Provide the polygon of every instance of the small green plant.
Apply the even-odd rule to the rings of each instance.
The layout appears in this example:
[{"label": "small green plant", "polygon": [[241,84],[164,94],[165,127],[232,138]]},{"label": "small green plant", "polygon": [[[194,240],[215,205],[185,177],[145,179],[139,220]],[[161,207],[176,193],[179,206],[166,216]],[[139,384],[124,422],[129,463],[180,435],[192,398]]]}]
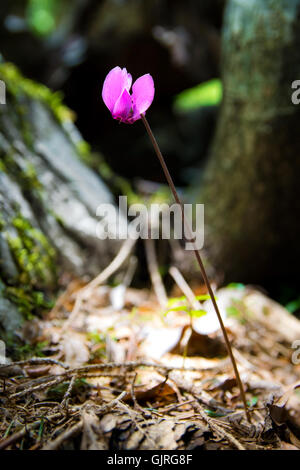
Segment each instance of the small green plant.
[{"label": "small green plant", "polygon": [[102,333],[96,332],[98,331],[92,331],[94,332],[89,332],[87,335],[88,340],[89,340],[94,344],[100,344],[105,343],[105,335]]},{"label": "small green plant", "polygon": [[215,411],[208,409],[206,409],[204,410],[206,414],[210,417],[214,418],[226,416],[226,413],[222,413],[221,411]]},{"label": "small green plant", "polygon": [[249,407],[253,407],[257,405],[258,401],[258,397],[257,396],[253,396],[250,401],[247,401],[247,403]]},{"label": "small green plant", "polygon": [[[172,311],[183,311],[187,313],[189,315],[190,319],[190,324],[191,328],[193,327],[192,323],[194,318],[199,318],[207,314],[206,310],[202,309],[194,309],[189,305],[186,297],[184,296],[180,296],[182,297],[178,297],[170,298],[168,302],[167,307],[169,307],[165,313],[165,315]],[[209,299],[211,297],[208,295],[203,295],[199,296],[196,296],[197,301],[201,301]]]},{"label": "small green plant", "polygon": [[[46,395],[47,395],[47,399],[55,401],[61,401],[63,398],[68,389],[69,383],[67,381],[52,387],[48,389]],[[71,396],[75,396],[78,394],[83,392],[89,388],[90,388],[90,386],[84,378],[78,378],[77,380],[76,378],[74,385],[72,389]]]},{"label": "small green plant", "polygon": [[19,347],[17,352],[20,359],[24,360],[30,357],[45,357],[45,355],[43,352],[44,348],[49,345],[49,341],[43,341],[32,345],[32,344],[27,343]]},{"label": "small green plant", "polygon": [[232,304],[226,308],[226,313],[228,317],[232,317],[236,319],[239,323],[244,324],[247,322],[247,317],[246,310],[244,305],[242,301],[232,299]]},{"label": "small green plant", "polygon": [[245,285],[241,283],[231,282],[233,283],[229,283],[226,287],[228,288],[232,288],[242,290],[245,288]]}]

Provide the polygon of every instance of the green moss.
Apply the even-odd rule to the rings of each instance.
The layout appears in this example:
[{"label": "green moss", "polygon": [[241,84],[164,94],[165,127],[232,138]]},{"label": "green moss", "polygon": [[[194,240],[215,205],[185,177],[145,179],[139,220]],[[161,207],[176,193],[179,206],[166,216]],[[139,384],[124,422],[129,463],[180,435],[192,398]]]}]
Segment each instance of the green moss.
[{"label": "green moss", "polygon": [[2,214],[0,212],[0,231],[1,231],[5,228],[6,224],[5,220]]},{"label": "green moss", "polygon": [[17,360],[24,360],[28,358],[37,357],[46,357],[42,350],[50,343],[47,341],[42,341],[44,342],[39,342],[35,344],[26,343],[26,344],[19,345],[16,349],[14,354],[17,356]]},{"label": "green moss", "polygon": [[7,298],[17,306],[20,312],[26,320],[32,319],[36,313],[43,309],[48,309],[53,307],[53,302],[47,299],[44,293],[40,291],[31,290],[30,286],[22,287],[24,288],[18,287],[6,286],[3,292],[3,296]]},{"label": "green moss", "polygon": [[6,237],[14,260],[19,270],[19,282],[24,285],[28,284],[33,287],[44,285],[52,284],[56,274],[55,265],[55,251],[41,231],[31,226],[29,221],[19,215],[12,220],[11,223],[17,231],[18,236],[13,236],[7,232]]},{"label": "green moss", "polygon": [[45,355],[43,352],[44,348],[49,345],[49,341],[38,342],[34,343],[24,343],[21,338],[15,335],[11,334],[4,333],[5,335],[6,351],[8,356],[14,361],[24,360],[28,358],[37,357],[44,357]]},{"label": "green moss", "polygon": [[25,191],[35,190],[35,194],[39,195],[42,190],[42,186],[38,178],[35,168],[31,162],[24,162],[25,167],[21,167],[18,163],[15,157],[15,152],[13,148],[11,148],[10,152],[5,154],[0,155],[1,159],[1,163],[5,169],[17,181],[19,186]]},{"label": "green moss", "polygon": [[[15,304],[25,319],[30,320],[36,314],[43,310],[51,308],[53,304],[40,289],[46,287],[49,289],[55,280],[56,276],[55,267],[55,251],[41,231],[31,226],[30,222],[20,215],[14,218],[7,224],[3,219],[3,231],[6,237],[10,250],[19,273],[18,278],[14,280],[14,285],[7,285],[4,281],[1,294]],[[16,230],[18,236],[14,236],[7,230],[7,225],[12,225]]]},{"label": "green moss", "polygon": [[5,63],[0,63],[0,78],[5,82],[7,89],[13,96],[18,97],[26,95],[34,99],[37,99],[48,105],[59,122],[62,122],[70,120],[74,120],[74,113],[62,103],[63,95],[59,92],[53,92],[48,88],[45,85],[39,84],[23,76],[15,65],[6,61]]},{"label": "green moss", "polygon": [[76,148],[83,162],[90,166],[92,165],[93,157],[92,159],[91,149],[90,145],[86,141],[82,139],[76,143]]},{"label": "green moss", "polygon": [[23,171],[23,182],[26,187],[26,188],[31,189],[31,188],[42,189],[42,186],[38,179],[37,173],[32,163],[28,162],[27,161],[26,166],[26,167]]},{"label": "green moss", "polygon": [[[13,218],[5,211],[0,216],[0,230],[8,243],[18,274],[14,279],[3,279],[3,288],[0,295],[8,299],[17,306],[24,318],[28,319],[45,309],[51,308],[52,304],[47,298],[43,290],[48,294],[55,285],[56,281],[56,253],[44,234],[37,228],[33,227],[30,222],[20,214]],[[13,106],[7,106],[5,112],[10,115],[11,120],[22,135],[22,139],[28,148],[32,147],[34,136],[31,130],[30,121],[28,117],[28,107],[31,99],[40,100],[53,113],[55,118],[60,122],[70,121],[73,117],[72,112],[62,104],[62,96],[58,93],[53,93],[46,87],[23,77],[19,70],[11,63],[0,63],[0,79],[5,82],[10,102]],[[42,196],[43,187],[39,180],[35,167],[30,161],[19,154],[12,144],[7,150],[7,144],[0,154],[0,171],[8,173],[10,178],[15,180],[27,199],[33,200],[37,203],[35,207],[39,208],[39,200]],[[14,205],[12,211],[14,214],[16,209]],[[82,145],[82,152],[87,151]]]}]

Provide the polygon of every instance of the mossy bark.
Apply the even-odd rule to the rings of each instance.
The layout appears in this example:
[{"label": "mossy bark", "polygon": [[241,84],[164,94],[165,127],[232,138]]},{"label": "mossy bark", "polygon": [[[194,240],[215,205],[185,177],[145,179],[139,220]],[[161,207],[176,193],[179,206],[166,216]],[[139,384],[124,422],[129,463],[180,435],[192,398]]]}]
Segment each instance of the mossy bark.
[{"label": "mossy bark", "polygon": [[83,141],[71,120],[72,113],[62,105],[60,96],[52,93],[45,87],[24,78],[12,64],[1,63],[0,68],[0,79],[5,83],[7,91],[7,103],[0,106],[0,336],[14,334],[25,318],[30,318],[34,314],[49,306],[49,293],[56,291],[58,274],[66,271],[77,276],[85,275],[94,276],[107,265],[118,250],[121,242],[117,239],[99,239],[97,235],[103,227],[96,215],[97,207],[101,204],[114,203],[112,195],[99,176],[86,166],[81,159],[83,151],[87,160],[88,147]]},{"label": "mossy bark", "polygon": [[223,73],[224,95],[209,163],[203,175],[202,184],[197,199],[205,204],[206,233],[205,246],[209,253],[211,261],[219,272],[223,272],[226,280],[237,280],[257,283],[271,279],[289,277],[300,270],[296,262],[300,253],[300,184],[300,140],[299,136],[300,108],[292,103],[292,82],[300,77],[300,0],[252,0],[245,2],[238,0],[229,0],[226,11],[223,35]]}]

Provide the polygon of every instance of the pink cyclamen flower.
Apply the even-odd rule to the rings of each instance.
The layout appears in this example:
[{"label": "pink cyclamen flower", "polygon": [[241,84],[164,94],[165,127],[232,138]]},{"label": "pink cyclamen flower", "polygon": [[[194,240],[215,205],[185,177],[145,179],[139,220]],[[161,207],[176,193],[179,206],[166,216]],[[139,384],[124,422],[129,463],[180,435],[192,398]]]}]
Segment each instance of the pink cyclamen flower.
[{"label": "pink cyclamen flower", "polygon": [[132,123],[141,118],[141,114],[144,114],[151,104],[154,97],[154,81],[150,74],[145,74],[137,79],[132,86],[132,94],[130,94],[130,90],[132,82],[132,78],[125,68],[122,69],[117,66],[110,71],[106,77],[103,85],[102,94],[103,101],[111,113],[113,118],[125,123]]}]

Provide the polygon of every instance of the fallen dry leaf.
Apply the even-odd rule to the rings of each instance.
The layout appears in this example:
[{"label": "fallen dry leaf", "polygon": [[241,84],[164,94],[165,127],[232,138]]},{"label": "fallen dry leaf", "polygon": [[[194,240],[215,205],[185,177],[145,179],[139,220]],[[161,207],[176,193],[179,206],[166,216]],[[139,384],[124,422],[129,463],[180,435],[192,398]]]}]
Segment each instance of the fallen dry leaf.
[{"label": "fallen dry leaf", "polygon": [[83,411],[82,415],[83,425],[82,429],[81,450],[108,450],[108,444],[101,430],[100,422],[98,417],[94,413],[90,411],[89,412]]},{"label": "fallen dry leaf", "polygon": [[62,350],[64,354],[65,358],[65,362],[69,364],[74,367],[74,366],[78,366],[85,363],[89,361],[89,351],[86,342],[86,338],[84,335],[80,335],[74,332],[63,335],[64,337],[62,341]]}]

